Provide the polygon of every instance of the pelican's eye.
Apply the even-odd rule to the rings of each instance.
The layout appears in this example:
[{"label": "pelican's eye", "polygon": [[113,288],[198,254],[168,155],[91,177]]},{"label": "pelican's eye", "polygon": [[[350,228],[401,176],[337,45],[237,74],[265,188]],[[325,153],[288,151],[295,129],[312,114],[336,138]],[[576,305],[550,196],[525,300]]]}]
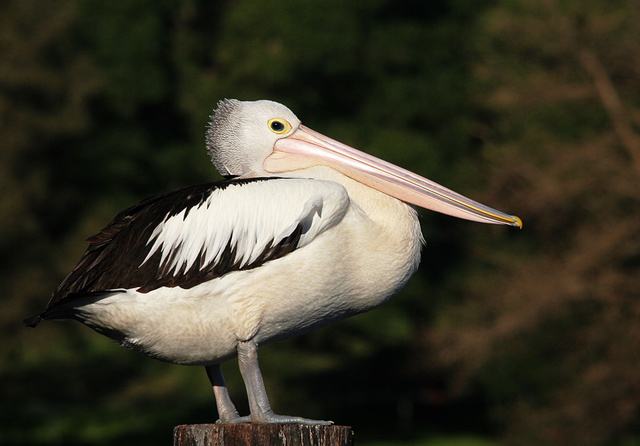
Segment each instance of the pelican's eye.
[{"label": "pelican's eye", "polygon": [[289,132],[292,128],[290,123],[287,120],[280,118],[269,119],[268,124],[270,130],[277,134],[283,134]]}]

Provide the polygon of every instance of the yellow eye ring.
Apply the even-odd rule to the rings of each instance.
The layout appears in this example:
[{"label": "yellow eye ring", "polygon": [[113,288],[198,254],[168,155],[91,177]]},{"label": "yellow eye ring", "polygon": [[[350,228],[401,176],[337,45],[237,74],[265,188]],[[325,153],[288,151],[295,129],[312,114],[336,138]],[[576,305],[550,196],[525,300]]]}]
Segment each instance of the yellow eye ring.
[{"label": "yellow eye ring", "polygon": [[268,126],[271,131],[277,134],[284,134],[289,132],[292,128],[291,124],[287,120],[280,118],[273,118],[268,121]]}]

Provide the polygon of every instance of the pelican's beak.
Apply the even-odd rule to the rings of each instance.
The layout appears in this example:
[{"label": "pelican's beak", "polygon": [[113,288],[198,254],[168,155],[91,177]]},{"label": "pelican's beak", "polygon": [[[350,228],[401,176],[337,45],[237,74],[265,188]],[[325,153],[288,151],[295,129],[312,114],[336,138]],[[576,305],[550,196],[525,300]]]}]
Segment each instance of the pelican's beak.
[{"label": "pelican's beak", "polygon": [[264,169],[273,173],[289,171],[319,165],[326,165],[357,181],[407,203],[460,218],[486,223],[505,224],[522,228],[522,222],[519,217],[502,212],[472,200],[421,176],[348,146],[301,125],[292,134],[277,141],[274,146],[274,151],[264,162]]}]

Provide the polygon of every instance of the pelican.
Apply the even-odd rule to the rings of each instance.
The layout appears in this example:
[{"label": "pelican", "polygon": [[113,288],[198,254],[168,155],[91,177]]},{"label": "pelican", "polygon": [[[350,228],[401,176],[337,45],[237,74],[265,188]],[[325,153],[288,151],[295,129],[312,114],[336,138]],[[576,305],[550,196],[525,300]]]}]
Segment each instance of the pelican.
[{"label": "pelican", "polygon": [[[271,408],[258,362],[258,345],[290,336],[378,307],[403,286],[418,267],[423,239],[414,205],[471,221],[523,227],[520,219],[477,202],[418,175],[309,129],[285,105],[267,100],[247,101],[224,99],[217,104],[206,133],[207,150],[216,169],[227,178],[223,181],[191,186],[145,200],[119,213],[103,230],[88,239],[88,248],[75,267],[53,293],[45,311],[24,321],[29,327],[49,319],[73,319],[148,356],[173,363],[204,366],[212,386],[220,422],[289,423],[326,424],[330,422],[276,414]],[[236,355],[250,406],[250,416],[240,416],[225,386],[220,364]]]}]

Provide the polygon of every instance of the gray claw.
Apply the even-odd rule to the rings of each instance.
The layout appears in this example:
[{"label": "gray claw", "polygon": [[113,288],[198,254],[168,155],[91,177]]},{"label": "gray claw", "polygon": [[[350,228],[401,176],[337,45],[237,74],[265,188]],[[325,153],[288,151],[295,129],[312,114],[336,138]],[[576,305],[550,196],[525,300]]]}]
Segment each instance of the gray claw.
[{"label": "gray claw", "polygon": [[269,414],[262,414],[259,418],[251,421],[258,423],[271,423],[294,424],[319,425],[330,425],[334,424],[333,421],[317,420],[309,419],[300,417],[281,415],[271,413]]},{"label": "gray claw", "polygon": [[239,416],[237,417],[225,419],[218,419],[215,424],[234,424],[249,423],[252,421],[250,416],[243,416],[241,417]]}]

